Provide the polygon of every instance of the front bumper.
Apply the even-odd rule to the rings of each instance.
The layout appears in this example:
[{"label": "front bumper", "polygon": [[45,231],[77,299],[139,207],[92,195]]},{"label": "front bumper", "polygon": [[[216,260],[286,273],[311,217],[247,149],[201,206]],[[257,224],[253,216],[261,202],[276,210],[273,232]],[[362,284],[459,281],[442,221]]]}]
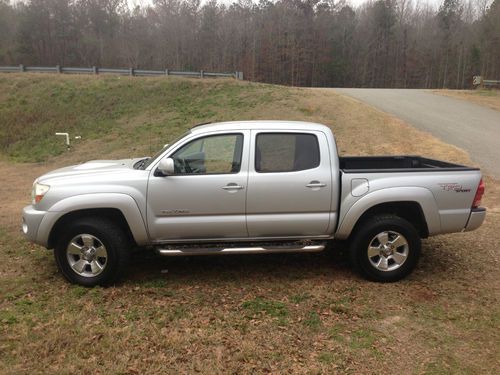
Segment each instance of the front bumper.
[{"label": "front bumper", "polygon": [[486,208],[480,207],[478,208],[474,208],[472,209],[470,214],[469,219],[464,229],[464,231],[471,231],[476,229],[480,227],[484,221],[486,216]]},{"label": "front bumper", "polygon": [[32,205],[24,207],[22,215],[22,231],[25,237],[30,241],[41,245],[46,247],[46,243],[43,243],[38,240],[38,231],[41,223],[47,212],[43,211],[36,210]]}]

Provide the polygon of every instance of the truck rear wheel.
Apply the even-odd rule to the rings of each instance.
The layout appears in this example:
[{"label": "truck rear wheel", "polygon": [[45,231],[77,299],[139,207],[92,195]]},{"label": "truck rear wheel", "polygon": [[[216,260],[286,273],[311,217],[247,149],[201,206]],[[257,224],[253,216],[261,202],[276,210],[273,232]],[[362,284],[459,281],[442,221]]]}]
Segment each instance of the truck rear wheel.
[{"label": "truck rear wheel", "polygon": [[57,242],[54,251],[55,260],[60,271],[69,282],[84,286],[109,285],[116,281],[126,269],[130,255],[130,246],[126,235],[121,228],[109,220],[95,217],[81,218],[71,224],[61,235]]},{"label": "truck rear wheel", "polygon": [[355,268],[367,279],[380,282],[392,282],[400,280],[410,274],[417,264],[420,255],[421,243],[417,230],[406,220],[395,215],[379,215],[362,222],[357,230],[351,243],[350,254],[351,261]]}]

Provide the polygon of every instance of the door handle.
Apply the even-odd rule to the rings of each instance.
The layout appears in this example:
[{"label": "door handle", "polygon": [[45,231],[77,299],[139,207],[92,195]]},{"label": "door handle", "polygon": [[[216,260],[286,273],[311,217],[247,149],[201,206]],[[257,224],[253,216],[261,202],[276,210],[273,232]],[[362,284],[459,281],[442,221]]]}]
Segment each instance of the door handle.
[{"label": "door handle", "polygon": [[306,187],[311,188],[319,188],[324,187],[327,185],[324,183],[322,183],[318,181],[311,181],[310,183],[306,185]]},{"label": "door handle", "polygon": [[240,190],[244,188],[245,187],[235,184],[229,184],[227,185],[222,187],[222,189],[227,190]]}]

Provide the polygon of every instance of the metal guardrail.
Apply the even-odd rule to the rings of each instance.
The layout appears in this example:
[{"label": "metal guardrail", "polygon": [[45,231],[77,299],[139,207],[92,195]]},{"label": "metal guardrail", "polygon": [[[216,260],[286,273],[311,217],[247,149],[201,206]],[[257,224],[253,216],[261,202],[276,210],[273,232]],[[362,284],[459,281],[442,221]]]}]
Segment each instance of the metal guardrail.
[{"label": "metal guardrail", "polygon": [[477,87],[477,86],[486,87],[484,86],[493,87],[500,87],[500,80],[495,80],[483,79],[483,77],[481,76],[474,76],[473,79],[473,85]]},{"label": "metal guardrail", "polygon": [[482,84],[485,86],[500,86],[500,80],[484,80],[483,79]]},{"label": "metal guardrail", "polygon": [[26,66],[22,65],[16,66],[0,66],[0,72],[8,73],[25,72],[55,73],[74,74],[112,74],[134,76],[183,76],[204,78],[207,77],[221,77],[234,78],[238,80],[243,80],[243,72],[238,71],[229,73],[206,72],[202,70],[200,71],[181,71],[165,69],[166,70],[145,70],[132,68],[124,69],[115,68],[83,67],[64,67],[60,66],[50,67],[36,67]]}]

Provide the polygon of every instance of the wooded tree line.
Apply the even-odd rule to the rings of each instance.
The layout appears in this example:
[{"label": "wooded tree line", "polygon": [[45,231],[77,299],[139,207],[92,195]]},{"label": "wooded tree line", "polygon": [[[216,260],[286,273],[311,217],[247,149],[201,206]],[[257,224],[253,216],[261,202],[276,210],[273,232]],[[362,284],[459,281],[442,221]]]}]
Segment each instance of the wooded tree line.
[{"label": "wooded tree line", "polygon": [[482,75],[491,79],[500,79],[500,0],[446,0],[437,8],[410,0],[385,0],[369,1],[354,9],[343,0],[284,0],[266,1],[240,0],[229,5],[212,0],[202,3],[198,0],[154,0],[151,5],[129,7],[127,0],[29,0],[13,3],[8,0],[0,0],[0,65],[14,65],[130,67],[149,69],[199,70],[214,71],[243,71],[246,79],[271,83],[301,86],[318,86],[459,88],[470,87],[473,75]]}]

